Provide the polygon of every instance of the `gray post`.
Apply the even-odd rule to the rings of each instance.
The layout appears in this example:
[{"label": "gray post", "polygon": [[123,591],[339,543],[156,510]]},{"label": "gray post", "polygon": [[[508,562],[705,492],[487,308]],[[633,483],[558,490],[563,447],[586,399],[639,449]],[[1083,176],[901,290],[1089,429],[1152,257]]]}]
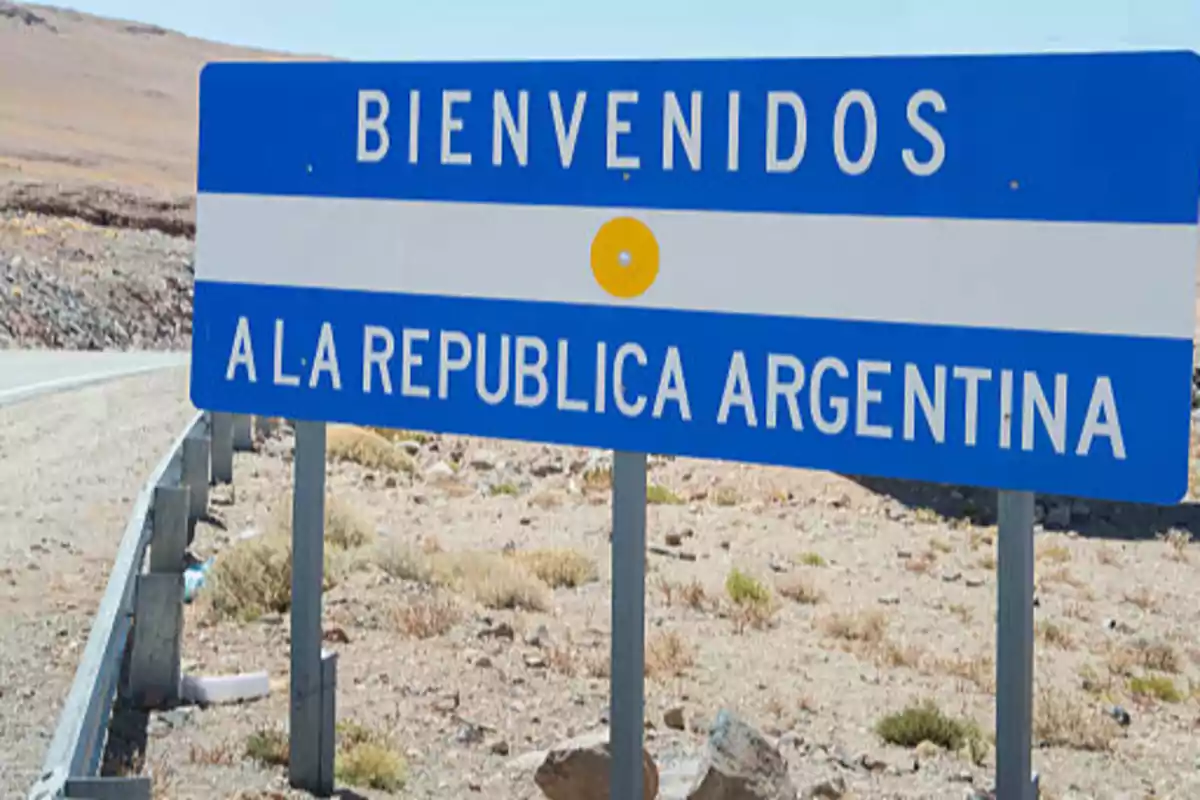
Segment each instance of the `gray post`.
[{"label": "gray post", "polygon": [[162,708],[175,704],[179,698],[180,674],[180,654],[184,579],[182,573],[168,574],[147,573],[137,577],[134,615],[133,640],[129,670],[129,694],[134,706],[141,709]]},{"label": "gray post", "polygon": [[253,442],[252,419],[250,415],[244,414],[236,414],[233,419],[233,447],[236,452],[247,452],[253,450]]},{"label": "gray post", "polygon": [[211,437],[212,483],[233,483],[233,435],[233,418],[231,414],[222,412],[213,412],[212,417]]},{"label": "gray post", "polygon": [[204,518],[207,512],[209,487],[210,443],[207,433],[195,432],[187,437],[183,442],[182,453],[183,482],[190,488],[190,503],[189,520],[193,521]]},{"label": "gray post", "polygon": [[1032,800],[1036,795],[1036,783],[1031,774],[1034,627],[1033,621],[1034,569],[1034,493],[1001,491],[998,498],[998,608],[997,631],[996,760],[997,800]]},{"label": "gray post", "polygon": [[68,798],[87,798],[91,800],[152,800],[152,782],[149,776],[114,777],[77,777],[68,779],[64,788],[64,796]]},{"label": "gray post", "polygon": [[612,608],[610,719],[610,746],[613,757],[610,796],[612,800],[641,800],[643,793],[644,665],[647,458],[644,453],[615,452],[613,465]]},{"label": "gray post", "polygon": [[321,708],[322,712],[319,767],[321,787],[328,787],[328,793],[332,794],[334,786],[334,778],[336,739],[336,698],[337,676],[337,653],[322,651],[321,658]]},{"label": "gray post", "polygon": [[291,786],[325,798],[332,794],[332,770],[325,774],[322,761],[323,706],[321,644],[325,486],[326,425],[322,422],[303,421],[297,424],[295,434],[293,515],[292,526],[293,558],[291,605],[290,739],[289,780]]},{"label": "gray post", "polygon": [[184,569],[184,558],[187,545],[190,492],[188,485],[178,486],[159,485],[154,490],[152,513],[153,534],[151,539],[150,568],[151,573],[181,573]]}]

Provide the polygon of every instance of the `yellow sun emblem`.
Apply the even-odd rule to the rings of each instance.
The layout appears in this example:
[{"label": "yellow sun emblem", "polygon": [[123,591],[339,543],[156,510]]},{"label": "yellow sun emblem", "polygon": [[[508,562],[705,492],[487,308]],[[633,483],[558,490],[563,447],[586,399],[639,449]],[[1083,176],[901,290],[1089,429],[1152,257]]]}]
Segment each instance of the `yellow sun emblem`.
[{"label": "yellow sun emblem", "polygon": [[617,217],[602,225],[593,240],[591,248],[591,265],[594,277],[600,287],[613,296],[627,299],[639,296],[649,289],[656,279],[659,268],[660,255],[658,243],[649,227],[640,221],[629,217]]}]

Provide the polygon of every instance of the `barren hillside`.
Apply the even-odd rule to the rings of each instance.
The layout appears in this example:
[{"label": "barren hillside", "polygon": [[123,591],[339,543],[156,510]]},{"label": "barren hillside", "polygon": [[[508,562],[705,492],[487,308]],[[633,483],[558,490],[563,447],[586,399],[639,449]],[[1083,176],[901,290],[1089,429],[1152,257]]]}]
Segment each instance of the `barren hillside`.
[{"label": "barren hillside", "polygon": [[186,195],[193,191],[197,105],[197,75],[205,61],[277,57],[277,54],[223,45],[138,23],[100,18],[62,9],[0,1],[0,182],[37,181],[115,185],[153,194]]}]

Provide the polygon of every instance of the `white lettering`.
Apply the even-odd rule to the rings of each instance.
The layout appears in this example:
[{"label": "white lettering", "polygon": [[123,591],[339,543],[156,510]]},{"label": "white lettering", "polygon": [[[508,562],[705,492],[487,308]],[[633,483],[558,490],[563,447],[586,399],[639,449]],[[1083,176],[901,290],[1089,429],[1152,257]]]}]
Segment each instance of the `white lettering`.
[{"label": "white lettering", "polygon": [[680,355],[676,346],[668,346],[652,413],[654,418],[661,418],[665,404],[669,399],[677,402],[681,419],[685,421],[691,421],[690,405],[683,373]]},{"label": "white lettering", "polygon": [[[364,328],[363,375],[363,394],[370,394],[372,390],[372,366],[377,366],[379,371],[381,385],[385,394],[390,396],[392,392],[392,386],[389,363],[394,354],[394,337],[391,331],[385,327],[369,325]],[[383,349],[378,351],[374,345],[377,339],[383,341]]]},{"label": "white lettering", "polygon": [[567,339],[559,339],[557,345],[557,408],[561,410],[584,412],[588,411],[587,400],[577,399],[568,398],[569,357],[569,344]]},{"label": "white lettering", "polygon": [[820,432],[831,435],[840,433],[847,423],[849,407],[847,398],[840,396],[831,397],[829,403],[835,414],[832,421],[824,417],[821,399],[821,390],[824,373],[831,370],[840,378],[845,379],[850,375],[846,366],[839,358],[825,357],[818,361],[812,372],[810,384],[810,408],[814,423]]},{"label": "white lettering", "polygon": [[1054,408],[1052,413],[1036,373],[1032,371],[1025,371],[1022,398],[1022,450],[1033,451],[1035,442],[1034,421],[1034,411],[1035,407],[1051,440],[1055,452],[1060,454],[1065,453],[1067,384],[1067,375],[1060,373],[1055,375]]},{"label": "white lettering", "polygon": [[[358,125],[357,158],[358,162],[379,162],[386,156],[390,146],[390,139],[386,124],[390,109],[387,93],[380,90],[359,90],[358,95]],[[373,149],[368,146],[368,132],[377,134],[378,144]],[[379,107],[378,116],[370,117],[370,108],[373,103]]]},{"label": "white lettering", "polygon": [[728,124],[728,141],[727,170],[731,172],[738,172],[740,151],[740,93],[736,91],[730,91],[728,97],[728,107],[729,111]]},{"label": "white lettering", "polygon": [[550,94],[551,106],[560,156],[560,161],[564,169],[569,168],[572,162],[586,101],[587,93],[583,91],[577,92],[573,108],[569,130],[564,131],[563,112],[558,92],[553,90]]},{"label": "white lettering", "polygon": [[946,104],[942,95],[934,90],[925,89],[917,92],[910,98],[907,107],[907,119],[912,128],[924,138],[932,147],[931,157],[925,162],[918,161],[912,148],[905,148],[902,152],[903,163],[912,175],[924,177],[932,175],[940,169],[944,162],[946,154],[945,143],[939,131],[920,116],[921,106],[931,104],[936,112],[943,114],[946,110]]},{"label": "white lettering", "polygon": [[409,136],[408,159],[410,164],[418,164],[419,142],[420,90],[410,90],[409,105]]},{"label": "white lettering", "polygon": [[735,351],[731,358],[717,419],[718,424],[726,424],[731,407],[735,404],[743,408],[747,425],[751,427],[757,427],[757,416],[743,351]]},{"label": "white lettering", "polygon": [[891,366],[889,362],[859,360],[857,366],[856,429],[856,435],[875,438],[892,438],[892,426],[869,423],[869,406],[881,402],[882,392],[870,388],[870,376],[874,374],[890,374]]},{"label": "white lettering", "polygon": [[936,442],[941,443],[945,441],[946,366],[934,365],[934,395],[932,399],[916,364],[905,364],[904,425],[904,439],[911,441],[915,439],[915,401],[919,402],[931,434]]},{"label": "white lettering", "polygon": [[[1081,456],[1089,455],[1093,439],[1098,435],[1109,437],[1113,455],[1116,459],[1123,460],[1127,458],[1111,381],[1108,376],[1099,376],[1094,385],[1076,453]],[[1102,413],[1104,418],[1103,422],[1099,419]]]},{"label": "white lettering", "polygon": [[702,96],[700,91],[691,92],[690,113],[690,122],[685,123],[680,105],[675,92],[669,91],[664,93],[663,118],[663,169],[669,171],[674,169],[674,138],[678,135],[692,170],[697,172],[701,167],[701,112]]},{"label": "white lettering", "polygon": [[618,139],[621,134],[629,133],[631,129],[630,121],[619,119],[619,106],[623,104],[629,104],[638,102],[638,91],[610,91],[608,95],[607,118],[607,168],[616,170],[635,169],[640,168],[640,158],[636,156],[621,156],[618,152]]},{"label": "white lettering", "polygon": [[[793,92],[787,91],[770,91],[768,95],[768,105],[766,155],[766,167],[768,172],[794,172],[804,157],[807,139],[807,121],[805,107],[800,97]],[[793,110],[796,121],[796,128],[793,152],[785,159],[779,159],[779,111],[781,104],[786,105]]]},{"label": "white lettering", "polygon": [[445,90],[442,94],[441,164],[453,165],[470,165],[472,159],[471,152],[457,153],[452,150],[452,136],[454,132],[462,131],[464,124],[462,119],[453,116],[453,107],[456,103],[465,102],[470,102],[472,93],[468,90]]},{"label": "white lettering", "polygon": [[494,93],[493,134],[493,165],[501,166],[503,158],[503,133],[507,133],[510,144],[520,166],[526,166],[528,162],[528,124],[529,100],[528,91],[522,90],[518,92],[518,121],[514,118],[505,93],[497,89]]},{"label": "white lettering", "polygon": [[[834,149],[838,165],[843,173],[854,176],[864,174],[872,164],[877,144],[877,118],[876,109],[871,97],[866,91],[856,89],[846,92],[840,100],[836,108],[834,122]],[[865,138],[862,152],[857,160],[850,160],[847,155],[845,137],[846,118],[850,108],[855,105],[859,106],[863,111],[865,130]]]},{"label": "white lettering", "polygon": [[635,417],[641,414],[645,407],[647,401],[644,395],[638,395],[634,403],[629,403],[625,395],[625,386],[623,376],[625,360],[632,355],[640,366],[645,366],[647,362],[647,357],[641,346],[635,343],[625,343],[618,348],[614,357],[613,376],[613,384],[614,400],[619,411],[629,417]]},{"label": "white lettering", "polygon": [[336,392],[341,390],[340,370],[338,364],[332,329],[330,322],[324,322],[320,332],[316,354],[310,376],[309,384],[310,388],[317,388],[322,372],[329,372],[331,379],[332,387]]},{"label": "white lettering", "polygon": [[964,444],[969,447],[975,446],[977,441],[978,419],[978,385],[980,381],[990,381],[992,377],[992,371],[986,368],[964,367],[955,366],[952,372],[954,378],[965,381],[964,417],[965,425]]},{"label": "white lettering", "polygon": [[275,327],[274,356],[274,384],[280,386],[299,386],[300,380],[299,375],[288,375],[283,372],[284,321],[276,318]]},{"label": "white lettering", "polygon": [[256,384],[256,369],[254,361],[253,350],[248,318],[240,315],[227,367],[226,381],[234,381],[238,365],[245,366],[248,381]]},{"label": "white lettering", "polygon": [[[519,336],[516,338],[515,359],[514,401],[517,406],[534,407],[541,405],[548,395],[548,382],[544,373],[549,354],[545,344],[539,337]],[[526,392],[526,383],[529,378],[533,378],[537,385],[537,391],[531,395]],[[531,350],[536,353],[536,359],[530,363],[526,354]]]},{"label": "white lettering", "polygon": [[507,396],[509,387],[510,336],[506,334],[501,335],[501,342],[498,368],[499,384],[494,392],[488,390],[486,381],[487,369],[486,346],[486,334],[480,333],[477,338],[476,386],[477,392],[481,399],[490,405],[499,405]]},{"label": "white lettering", "polygon": [[1011,370],[1001,370],[1000,424],[1000,438],[999,445],[1001,449],[1010,449],[1011,445],[1012,416],[1013,406],[1013,375]]},{"label": "white lettering", "polygon": [[[792,429],[797,431],[804,430],[798,404],[797,394],[802,390],[805,380],[805,369],[803,363],[793,355],[770,353],[768,357],[768,366],[766,408],[766,417],[765,424],[768,429],[775,429],[777,422],[777,408],[778,400],[781,396],[787,404]],[[790,370],[791,376],[788,381],[782,382],[780,374],[781,367]]]},{"label": "white lettering", "polygon": [[607,350],[606,342],[600,341],[597,345],[595,384],[595,413],[605,413],[606,407]]},{"label": "white lettering", "polygon": [[402,345],[401,349],[402,369],[401,392],[403,396],[425,398],[430,397],[430,387],[416,384],[412,380],[412,368],[421,366],[423,362],[423,355],[413,352],[412,345],[414,341],[424,342],[429,340],[430,334],[429,330],[404,328],[402,332]]},{"label": "white lettering", "polygon": [[[470,365],[472,348],[470,339],[464,332],[449,330],[440,332],[439,341],[438,387],[438,399],[448,399],[449,387],[449,377],[451,373],[465,371]],[[451,345],[458,346],[458,356],[451,356],[450,349]]]}]

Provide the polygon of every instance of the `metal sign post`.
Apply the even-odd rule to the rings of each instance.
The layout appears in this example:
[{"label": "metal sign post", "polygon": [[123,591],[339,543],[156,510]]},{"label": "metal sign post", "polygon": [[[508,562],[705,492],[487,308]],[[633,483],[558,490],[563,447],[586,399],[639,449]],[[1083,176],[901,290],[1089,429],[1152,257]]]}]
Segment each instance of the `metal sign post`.
[{"label": "metal sign post", "polygon": [[644,669],[647,457],[644,453],[618,452],[614,453],[611,559],[612,563],[610,703],[610,746],[613,758],[610,788],[612,800],[642,800],[643,787]]},{"label": "metal sign post", "polygon": [[1031,773],[1034,628],[1033,621],[1034,574],[1034,496],[1032,492],[1000,491],[998,498],[998,583],[996,728],[997,800],[1031,800],[1036,796]]},{"label": "metal sign post", "polygon": [[296,421],[295,426],[294,483],[292,521],[291,651],[289,737],[289,785],[323,797],[331,796],[333,790],[332,742],[327,742],[331,720],[325,720],[322,679],[321,625],[322,609],[326,443],[326,426],[324,422]]}]

